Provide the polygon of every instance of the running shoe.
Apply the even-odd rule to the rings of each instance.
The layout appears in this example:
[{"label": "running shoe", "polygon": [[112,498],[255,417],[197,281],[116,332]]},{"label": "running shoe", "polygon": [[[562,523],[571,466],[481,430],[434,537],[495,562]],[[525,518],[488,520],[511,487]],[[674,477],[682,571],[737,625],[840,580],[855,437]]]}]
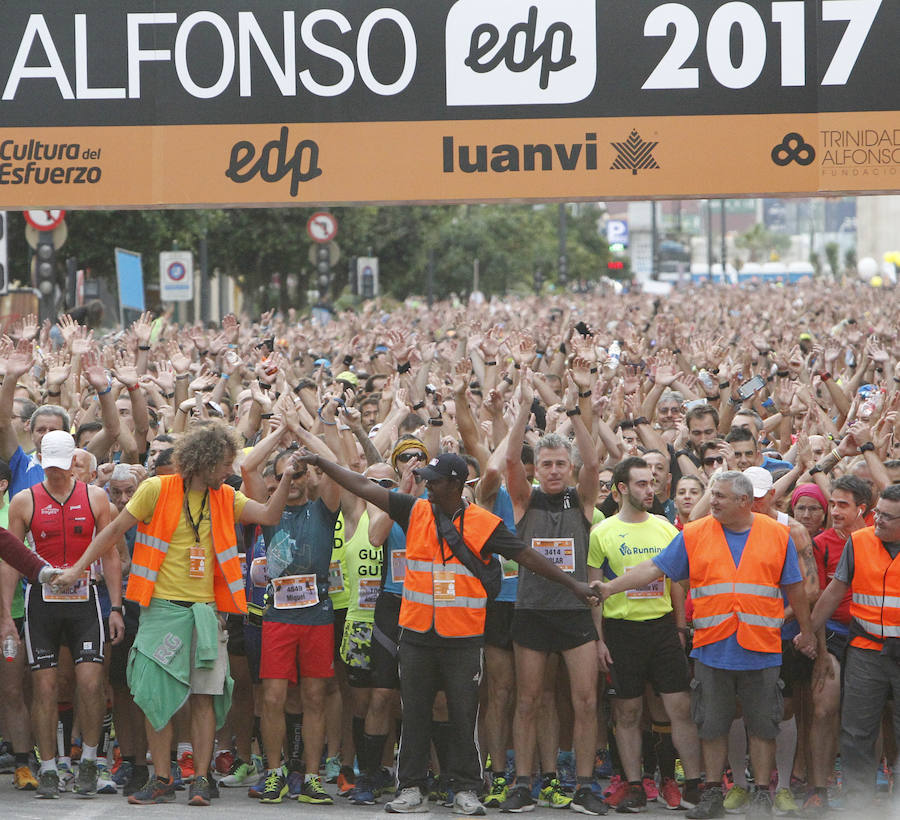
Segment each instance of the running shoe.
[{"label": "running shoe", "polygon": [[675,810],[681,808],[682,796],[681,790],[675,779],[666,777],[663,781],[659,796],[657,798],[657,802],[661,803],[668,809]]},{"label": "running shoe", "polygon": [[329,805],[333,804],[333,800],[329,794],[324,790],[320,777],[316,775],[311,777],[304,782],[297,798],[298,802],[303,803],[323,805]]},{"label": "running shoe", "polygon": [[214,774],[224,776],[231,772],[237,759],[231,750],[225,749],[218,752],[215,757]]},{"label": "running shoe", "polygon": [[483,805],[489,808],[501,808],[508,795],[509,791],[506,778],[502,776],[494,776],[490,789],[483,799]]},{"label": "running shoe", "polygon": [[742,814],[745,812],[750,801],[750,795],[749,790],[734,784],[725,797],[723,801],[724,808],[727,813]]},{"label": "running shoe", "polygon": [[[762,818],[770,818],[773,814],[773,804],[772,797],[768,789],[757,787],[753,794],[746,816],[750,820],[759,820]],[[790,797],[790,789],[782,789],[786,794]],[[794,802],[792,796],[790,801]]]},{"label": "running shoe", "polygon": [[572,801],[572,797],[565,794],[559,780],[555,778],[551,780],[546,781],[540,791],[537,802],[538,806],[559,809],[567,808]]},{"label": "running shoe", "polygon": [[795,799],[790,789],[786,788],[781,788],[776,791],[773,803],[776,816],[796,816],[800,808]]},{"label": "running shoe", "polygon": [[656,801],[659,796],[659,791],[655,778],[649,775],[644,775],[642,779],[642,784],[646,797],[648,801]]},{"label": "running shoe", "polygon": [[422,813],[430,811],[427,800],[425,800],[421,791],[418,787],[408,787],[401,790],[399,795],[385,805],[385,811],[389,813]]},{"label": "running shoe", "polygon": [[219,785],[226,788],[247,786],[256,784],[260,781],[262,774],[253,763],[246,763],[239,758],[235,758],[231,771],[218,779]]},{"label": "running shoe", "polygon": [[685,782],[685,776],[682,762],[680,758],[676,758],[675,765],[675,779],[677,783],[682,784]]},{"label": "running shoe", "polygon": [[484,816],[486,813],[486,809],[478,799],[474,791],[465,790],[455,794],[453,804],[453,814],[473,816]]},{"label": "running shoe", "polygon": [[292,799],[298,798],[302,791],[305,777],[304,772],[293,770],[288,772],[287,778],[288,788],[288,797]]},{"label": "running shoe", "polygon": [[608,789],[604,791],[604,796],[606,804],[612,807],[616,807],[620,801],[624,798],[628,791],[628,782],[616,774],[611,780]]},{"label": "running shoe", "polygon": [[110,770],[106,758],[97,758],[97,765],[98,774],[97,787],[97,793],[106,795],[118,793],[117,785],[114,781]]},{"label": "running shoe", "polygon": [[356,784],[356,775],[352,767],[344,765],[340,770],[336,781],[339,795],[343,795],[353,789]]},{"label": "running shoe", "polygon": [[690,820],[710,820],[710,818],[721,818],[725,817],[726,811],[723,804],[724,800],[721,787],[713,786],[704,789],[701,793],[700,801],[695,807],[687,812],[686,817]]},{"label": "running shoe", "polygon": [[59,792],[66,792],[75,778],[75,774],[68,759],[59,759],[57,767],[59,782]]},{"label": "running shoe", "polygon": [[130,779],[135,768],[135,764],[128,761],[121,760],[119,763],[117,768],[112,771],[112,781],[118,786],[124,786]]},{"label": "running shoe", "polygon": [[828,812],[830,808],[827,792],[823,793],[821,792],[813,791],[805,800],[800,810],[800,815],[805,818],[817,818]]},{"label": "running shoe", "polygon": [[178,764],[181,770],[181,777],[184,783],[189,783],[194,779],[195,775],[194,761],[192,752],[184,751],[178,758]]},{"label": "running shoe", "polygon": [[31,770],[26,764],[15,769],[13,780],[14,787],[18,790],[28,791],[37,790],[38,786],[38,782]]},{"label": "running shoe", "polygon": [[54,770],[48,770],[40,773],[36,797],[46,799],[58,799],[60,791],[60,778],[58,772]]},{"label": "running shoe", "polygon": [[171,764],[170,771],[170,776],[176,791],[183,791],[185,788],[181,768],[177,761],[176,761]]},{"label": "running shoe", "polygon": [[210,784],[208,777],[200,775],[195,777],[193,781],[190,785],[189,797],[188,804],[192,806],[209,806],[212,798]]},{"label": "running shoe", "polygon": [[284,796],[288,794],[288,787],[287,778],[282,767],[269,772],[265,779],[264,788],[260,798],[260,803],[280,803]]},{"label": "running shoe", "polygon": [[647,810],[648,795],[642,785],[633,785],[629,784],[627,793],[619,802],[616,807],[616,813],[636,813]]},{"label": "running shoe", "polygon": [[569,805],[570,809],[580,813],[596,816],[606,814],[608,810],[606,803],[595,796],[592,790],[589,786],[583,786],[576,791],[574,798]]},{"label": "running shoe", "polygon": [[350,803],[354,805],[374,805],[376,801],[376,796],[373,787],[371,779],[365,776],[361,776],[354,787],[348,792],[341,795],[347,797]]},{"label": "running shoe", "polygon": [[97,794],[99,773],[98,768],[98,764],[96,760],[82,760],[79,765],[78,774],[73,785],[73,792],[78,796],[87,798],[92,797]]},{"label": "running shoe", "polygon": [[536,804],[530,793],[530,789],[524,785],[517,785],[508,791],[507,797],[503,802],[500,808],[501,812],[510,813],[517,813],[533,811]]},{"label": "running shoe", "polygon": [[128,798],[128,803],[135,805],[146,805],[162,803],[174,802],[176,798],[174,782],[170,779],[168,782],[162,781],[157,777],[149,777],[143,788],[132,794]]},{"label": "running shoe", "polygon": [[128,780],[122,785],[122,794],[126,797],[130,796],[140,790],[149,778],[149,768],[145,765],[135,765]]},{"label": "running shoe", "polygon": [[326,758],[324,766],[324,778],[326,783],[336,783],[341,769],[341,763],[340,758],[336,756]]}]

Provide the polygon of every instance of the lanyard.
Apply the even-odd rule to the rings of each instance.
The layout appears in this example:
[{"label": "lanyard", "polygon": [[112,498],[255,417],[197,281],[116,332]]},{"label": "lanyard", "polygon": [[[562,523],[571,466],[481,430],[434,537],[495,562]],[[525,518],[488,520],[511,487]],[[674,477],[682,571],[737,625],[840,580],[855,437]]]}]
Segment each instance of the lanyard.
[{"label": "lanyard", "polygon": [[203,511],[207,503],[209,491],[207,487],[201,500],[200,510],[196,523],[192,516],[189,503],[189,495],[186,486],[184,492],[184,508],[185,516],[195,536],[196,545],[200,545],[200,538],[199,527],[202,521],[203,515]]},{"label": "lanyard", "polygon": [[[436,521],[436,527],[442,563],[446,565],[448,556],[445,555],[444,550],[444,542],[445,540],[441,532],[439,521]],[[465,501],[459,512],[459,518],[460,522],[459,533],[461,542],[465,545],[463,533],[464,531],[464,513],[467,505]],[[454,526],[452,516],[450,519],[451,526]],[[451,557],[453,553],[452,546],[451,548]]]}]

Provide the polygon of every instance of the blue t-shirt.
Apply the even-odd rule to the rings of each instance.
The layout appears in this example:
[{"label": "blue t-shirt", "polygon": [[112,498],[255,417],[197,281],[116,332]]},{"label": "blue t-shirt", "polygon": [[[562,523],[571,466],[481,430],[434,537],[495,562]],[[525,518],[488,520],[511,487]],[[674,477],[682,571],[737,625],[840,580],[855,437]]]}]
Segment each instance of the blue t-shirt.
[{"label": "blue t-shirt", "polygon": [[[723,640],[692,649],[691,656],[707,666],[724,669],[739,670],[755,670],[781,665],[781,653],[770,653],[753,651],[741,647],[735,633]],[[689,563],[682,532],[677,534],[664,551],[652,559],[658,568],[673,581],[689,579]],[[793,541],[789,538],[780,582],[782,586],[802,581],[796,549]],[[749,531],[736,532],[722,527],[735,565],[739,564]]]},{"label": "blue t-shirt", "polygon": [[9,461],[11,473],[11,478],[9,486],[9,495],[11,499],[17,492],[42,482],[45,476],[43,468],[35,457],[26,455],[19,445]]},{"label": "blue t-shirt", "polygon": [[315,605],[301,608],[275,609],[271,582],[268,589],[269,605],[263,616],[264,621],[308,625],[333,624],[334,614],[329,592],[330,581],[329,577],[330,563],[333,546],[335,525],[339,511],[330,511],[321,499],[301,505],[285,507],[278,525],[261,527],[268,552],[276,538],[288,537],[293,559],[280,576],[315,574],[319,602]]},{"label": "blue t-shirt", "polygon": [[[513,561],[509,561],[510,567],[506,566],[506,559],[500,558],[504,571],[501,589],[496,599],[500,602],[516,602],[518,588],[518,565]],[[491,511],[500,518],[512,533],[516,533],[514,510],[510,494],[504,485],[500,485]]]}]

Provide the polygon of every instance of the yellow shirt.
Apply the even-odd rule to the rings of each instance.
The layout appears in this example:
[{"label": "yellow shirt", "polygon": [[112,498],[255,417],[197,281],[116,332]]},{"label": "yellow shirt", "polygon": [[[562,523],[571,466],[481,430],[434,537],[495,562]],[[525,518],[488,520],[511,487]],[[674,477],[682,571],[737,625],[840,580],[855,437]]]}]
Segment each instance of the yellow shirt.
[{"label": "yellow shirt", "polygon": [[[187,520],[183,510],[166,555],[160,567],[153,594],[154,598],[195,602],[214,602],[213,571],[216,559],[212,543],[209,500],[204,501],[204,491],[188,491],[187,495],[191,515],[195,523],[200,515],[199,531],[201,544],[205,550],[205,565],[207,572],[203,578],[191,578],[189,573],[190,565],[190,550],[196,541],[193,529]],[[129,513],[140,521],[149,523],[159,498],[161,487],[161,478],[153,477],[141,483],[126,507]],[[236,490],[234,505],[236,522],[239,518],[247,501],[246,496]]]},{"label": "yellow shirt", "polygon": [[[590,567],[605,569],[608,577],[619,577],[648,558],[653,558],[663,550],[678,533],[677,529],[667,521],[650,514],[645,521],[637,524],[622,522],[618,516],[609,517],[593,528],[590,535],[587,563]],[[669,580],[661,577],[646,587],[612,595],[603,604],[603,617],[608,618],[641,621],[658,618],[672,611]]]}]

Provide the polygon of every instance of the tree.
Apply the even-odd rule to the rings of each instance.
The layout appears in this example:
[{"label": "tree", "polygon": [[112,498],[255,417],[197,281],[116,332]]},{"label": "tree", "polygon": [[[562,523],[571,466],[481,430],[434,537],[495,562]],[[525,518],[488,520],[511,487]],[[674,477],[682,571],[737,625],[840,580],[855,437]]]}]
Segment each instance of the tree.
[{"label": "tree", "polygon": [[791,241],[789,236],[768,230],[764,225],[757,223],[747,231],[736,238],[735,243],[737,247],[745,249],[749,252],[749,262],[755,262],[769,261],[775,253],[780,256],[790,248]]},{"label": "tree", "polygon": [[839,264],[839,258],[840,246],[835,242],[830,242],[826,244],[824,249],[826,258],[833,278],[837,279],[840,275]]}]

